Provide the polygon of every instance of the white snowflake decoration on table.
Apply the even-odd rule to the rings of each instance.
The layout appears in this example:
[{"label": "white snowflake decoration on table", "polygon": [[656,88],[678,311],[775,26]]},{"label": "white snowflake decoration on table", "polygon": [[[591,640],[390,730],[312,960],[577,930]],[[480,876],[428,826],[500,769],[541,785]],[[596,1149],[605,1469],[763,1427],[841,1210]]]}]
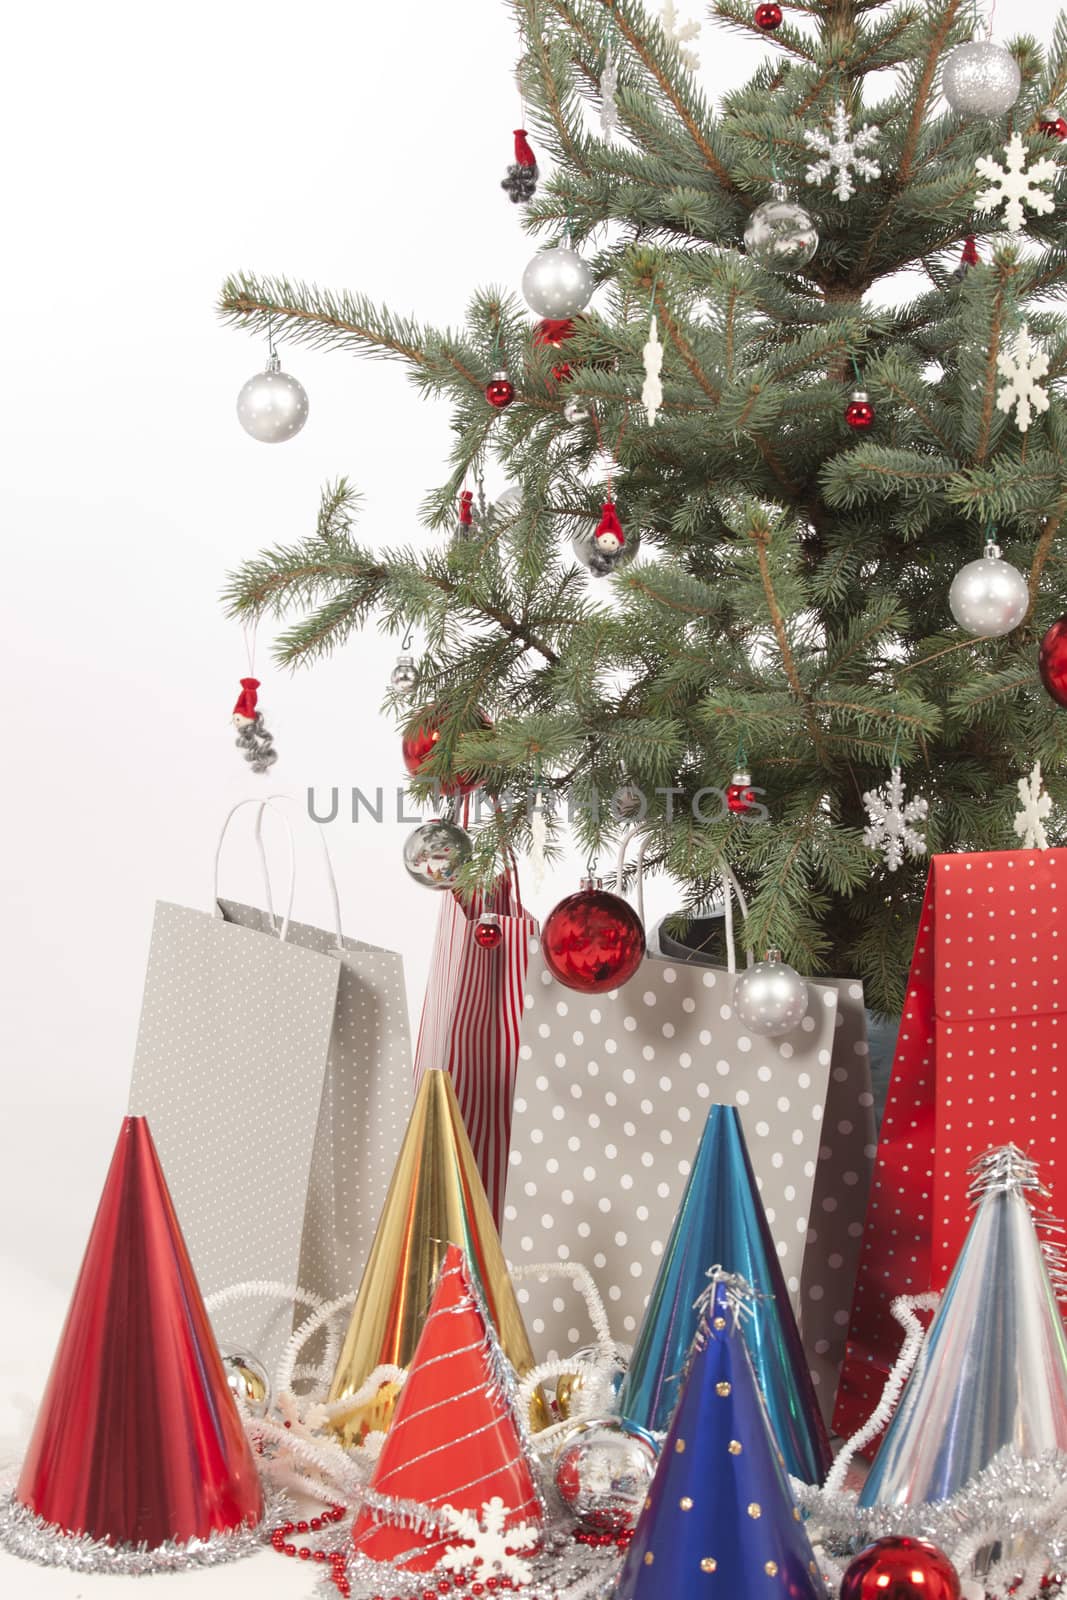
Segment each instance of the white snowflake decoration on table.
[{"label": "white snowflake decoration on table", "polygon": [[508,1509],[499,1495],[483,1505],[480,1516],[448,1506],[441,1508],[441,1517],[464,1543],[447,1547],[440,1565],[456,1573],[466,1573],[476,1568],[479,1582],[492,1575],[509,1578],[516,1584],[529,1582],[532,1568],[515,1552],[532,1549],[540,1542],[541,1531],[536,1525],[524,1524],[506,1528]]},{"label": "white snowflake decoration on table", "polygon": [[1014,829],[1024,849],[1048,849],[1049,845],[1044,820],[1052,811],[1052,799],[1043,789],[1043,781],[1040,762],[1035,762],[1029,776],[1018,780],[1018,792],[1020,808],[1014,819]]},{"label": "white snowflake decoration on table", "polygon": [[1003,167],[988,157],[978,157],[975,162],[976,171],[990,182],[990,187],[981,191],[976,197],[975,206],[978,211],[992,211],[1001,204],[1005,204],[1004,225],[1010,233],[1019,233],[1025,225],[1025,207],[1039,215],[1051,215],[1055,209],[1054,199],[1038,185],[1055,181],[1058,170],[1056,162],[1046,157],[1037,158],[1027,169],[1027,152],[1020,134],[1016,131],[1004,148],[1006,161]]},{"label": "white snowflake decoration on table", "polygon": [[663,347],[659,340],[657,319],[653,313],[650,322],[649,338],[642,350],[645,378],[641,394],[641,399],[646,411],[647,420],[650,426],[655,423],[657,414],[663,402],[663,391],[660,375],[663,358]]},{"label": "white snowflake decoration on table", "polygon": [[691,42],[700,36],[700,24],[694,21],[683,22],[679,20],[674,0],[664,0],[660,21],[665,37],[677,47],[683,64],[695,73],[699,68],[700,61],[696,51],[689,47]]},{"label": "white snowflake decoration on table", "polygon": [[999,389],[996,408],[1008,414],[1016,407],[1016,421],[1020,432],[1026,433],[1034,413],[1048,411],[1050,401],[1047,393],[1038,380],[1047,375],[1049,368],[1048,356],[1036,346],[1025,323],[1016,336],[1013,350],[1000,352],[997,363],[998,371],[1008,382]]},{"label": "white snowflake decoration on table", "polygon": [[804,130],[804,141],[822,157],[808,167],[805,175],[808,182],[814,184],[836,175],[833,192],[840,201],[847,202],[856,191],[852,173],[867,182],[882,176],[880,165],[864,153],[877,143],[879,136],[878,129],[866,123],[854,133],[850,132],[848,115],[844,102],[839,100],[835,104],[829,133],[822,130]]},{"label": "white snowflake decoration on table", "polygon": [[619,115],[616,94],[618,83],[618,69],[613,52],[609,48],[606,54],[599,85],[601,100],[600,123],[605,142],[611,143],[619,128]]},{"label": "white snowflake decoration on table", "polygon": [[888,783],[884,788],[865,792],[862,798],[871,824],[864,831],[863,842],[868,849],[883,851],[888,871],[896,871],[904,861],[906,854],[916,858],[926,854],[926,841],[911,824],[924,821],[928,815],[928,801],[921,796],[905,801],[901,767],[892,766]]}]

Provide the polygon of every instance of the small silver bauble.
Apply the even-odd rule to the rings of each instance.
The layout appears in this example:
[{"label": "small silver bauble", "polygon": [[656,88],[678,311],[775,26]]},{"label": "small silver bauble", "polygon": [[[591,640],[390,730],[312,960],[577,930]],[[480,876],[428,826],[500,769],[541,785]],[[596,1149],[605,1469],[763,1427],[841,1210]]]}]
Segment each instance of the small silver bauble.
[{"label": "small silver bauble", "polygon": [[266,1370],[258,1359],[248,1352],[237,1348],[219,1349],[228,1385],[240,1409],[254,1416],[263,1417],[269,1411],[272,1399],[271,1384]]},{"label": "small silver bauble", "polygon": [[812,218],[804,208],[789,199],[785,185],[775,184],[772,190],[772,198],[758,206],[752,213],[744,232],[744,243],[747,254],[761,265],[771,270],[784,272],[799,270],[811,260],[818,248],[819,236]]},{"label": "small silver bauble", "polygon": [[643,1436],[628,1431],[617,1418],[606,1418],[577,1424],[555,1458],[554,1479],[560,1496],[583,1530],[593,1533],[619,1534],[633,1529],[654,1477],[657,1460],[656,1448]]},{"label": "small silver bauble", "polygon": [[421,885],[436,890],[449,890],[457,886],[461,869],[472,855],[471,837],[460,827],[449,820],[435,819],[418,826],[408,837],[403,848],[404,865],[410,876]]},{"label": "small silver bauble", "polygon": [[237,414],[242,426],[249,435],[262,442],[282,442],[293,437],[303,428],[308,416],[308,395],[298,380],[282,371],[278,355],[272,352],[264,371],[249,379],[240,390],[237,400]]},{"label": "small silver bauble", "polygon": [[407,654],[401,654],[391,673],[390,682],[393,689],[404,695],[410,694],[417,680],[417,669],[412,657]]},{"label": "small silver bauble", "polygon": [[564,417],[567,422],[573,425],[587,418],[588,412],[583,402],[575,398],[570,398],[564,406]]},{"label": "small silver bauble", "polygon": [[955,621],[969,633],[982,638],[1000,637],[1010,632],[1021,623],[1029,608],[1030,600],[1028,581],[1019,570],[1002,559],[999,547],[992,541],[986,544],[984,557],[967,564],[956,575],[949,590],[949,606]]},{"label": "small silver bauble", "polygon": [[949,53],[943,68],[942,87],[945,98],[953,109],[964,115],[996,116],[1006,112],[1015,104],[1021,89],[1021,73],[1017,62],[1008,50],[990,40],[961,43]]},{"label": "small silver bauble", "polygon": [[735,980],[733,1007],[739,1021],[752,1032],[762,1037],[778,1037],[791,1031],[801,1023],[808,1010],[808,987],[806,981],[772,949],[768,951],[766,960],[756,963],[739,974]]},{"label": "small silver bauble", "polygon": [[604,577],[625,566],[634,559],[640,546],[640,536],[638,530],[627,528],[624,545],[614,550],[607,550],[598,545],[595,533],[592,529],[579,534],[572,541],[572,550],[577,560],[595,577]]},{"label": "small silver bauble", "polygon": [[586,308],[595,288],[592,270],[565,238],[561,246],[540,251],[527,265],[522,277],[522,292],[529,306],[540,317],[556,320],[575,316]]}]

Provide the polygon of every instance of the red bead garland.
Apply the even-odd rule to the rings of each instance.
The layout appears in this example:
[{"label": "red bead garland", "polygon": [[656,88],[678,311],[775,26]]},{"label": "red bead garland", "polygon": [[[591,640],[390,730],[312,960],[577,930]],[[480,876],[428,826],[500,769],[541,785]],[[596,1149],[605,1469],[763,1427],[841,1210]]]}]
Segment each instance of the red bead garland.
[{"label": "red bead garland", "polygon": [[344,1504],[332,1504],[328,1511],[308,1519],[290,1520],[274,1528],[270,1534],[270,1544],[275,1551],[287,1557],[319,1563],[329,1562],[331,1580],[344,1598],[350,1595],[350,1585],[347,1577],[345,1552],[314,1549],[304,1544],[298,1545],[289,1538],[293,1534],[316,1533],[344,1519],[346,1509]]}]

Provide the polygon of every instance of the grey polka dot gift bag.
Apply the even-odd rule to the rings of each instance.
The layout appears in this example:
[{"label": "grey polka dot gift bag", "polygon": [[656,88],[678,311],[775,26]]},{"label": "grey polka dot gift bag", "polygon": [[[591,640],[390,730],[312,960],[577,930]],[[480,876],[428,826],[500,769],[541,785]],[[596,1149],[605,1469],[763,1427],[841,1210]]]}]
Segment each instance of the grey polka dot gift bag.
[{"label": "grey polka dot gift bag", "polygon": [[[736,1105],[824,1414],[829,1415],[843,1353],[874,1149],[872,1098],[861,985],[845,982],[808,982],[804,1019],[787,1035],[763,1038],[740,1022],[733,1005],[736,971],[712,966],[691,951],[666,958],[652,947],[630,983],[606,994],[583,995],[561,986],[549,972],[534,939],[526,982],[503,1238],[509,1260],[524,1267],[570,1259],[589,1267],[603,1296],[615,1338],[629,1345],[642,1320],[711,1104]],[[590,1343],[580,1300],[567,1283],[533,1277],[519,1291],[537,1356],[548,1360]]]},{"label": "grey polka dot gift bag", "polygon": [[[294,843],[289,828],[288,908],[276,916],[261,835],[264,801],[255,801],[255,840],[264,869],[263,909],[218,898],[218,854],[213,912],[160,902],[156,907],[130,1094],[130,1111],[148,1116],[202,1290],[208,1294],[246,1279],[296,1284],[328,1300],[357,1288],[405,1126],[411,1099],[411,1061],[402,959],[398,954],[343,936],[336,888],[323,835],[317,830],[331,888],[336,924],[330,931],[292,920]],[[264,1294],[229,1304],[219,1325],[221,1337],[271,1363],[290,1332],[292,1306]]]}]

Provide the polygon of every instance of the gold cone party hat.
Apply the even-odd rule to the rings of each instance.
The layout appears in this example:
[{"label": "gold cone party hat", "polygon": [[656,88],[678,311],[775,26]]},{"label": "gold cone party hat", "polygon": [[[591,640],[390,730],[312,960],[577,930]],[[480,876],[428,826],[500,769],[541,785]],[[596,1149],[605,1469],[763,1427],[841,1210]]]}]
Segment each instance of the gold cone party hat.
[{"label": "gold cone party hat", "polygon": [[[409,1368],[449,1244],[463,1250],[496,1328],[502,1349],[520,1377],[534,1366],[534,1358],[503,1255],[499,1237],[448,1072],[436,1069],[424,1073],[331,1384],[330,1403],[357,1396],[372,1372],[383,1363]],[[373,1398],[333,1414],[333,1427],[347,1446],[369,1429],[387,1429],[396,1402],[397,1386],[385,1383]],[[535,1429],[549,1421],[543,1399],[537,1399],[530,1420]]]}]

